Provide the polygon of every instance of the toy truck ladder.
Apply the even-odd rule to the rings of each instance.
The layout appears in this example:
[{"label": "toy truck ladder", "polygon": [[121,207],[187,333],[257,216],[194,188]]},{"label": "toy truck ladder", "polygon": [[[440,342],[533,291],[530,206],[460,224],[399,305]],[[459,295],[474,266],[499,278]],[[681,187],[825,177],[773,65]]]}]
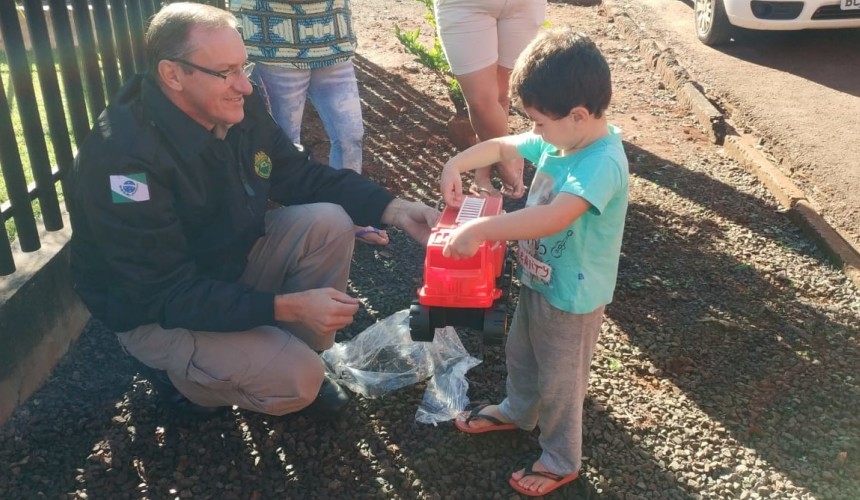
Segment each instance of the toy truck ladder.
[{"label": "toy truck ladder", "polygon": [[479,198],[470,197],[466,198],[457,215],[455,222],[459,225],[481,217],[485,204],[485,198]]}]

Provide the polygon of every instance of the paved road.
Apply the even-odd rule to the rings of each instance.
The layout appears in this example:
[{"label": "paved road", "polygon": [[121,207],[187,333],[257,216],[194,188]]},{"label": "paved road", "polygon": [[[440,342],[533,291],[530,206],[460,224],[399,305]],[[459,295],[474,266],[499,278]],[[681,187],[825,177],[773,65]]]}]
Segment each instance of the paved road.
[{"label": "paved road", "polygon": [[860,122],[860,30],[821,30],[798,32],[749,32],[738,41],[719,48],[706,47],[695,36],[692,4],[678,0],[614,0],[613,4],[629,14],[634,21],[659,43],[669,48],[691,77],[702,86],[706,94],[726,110],[735,126],[765,140],[764,147],[775,156],[776,162],[819,208],[829,222],[851,238],[855,247],[860,246]]}]

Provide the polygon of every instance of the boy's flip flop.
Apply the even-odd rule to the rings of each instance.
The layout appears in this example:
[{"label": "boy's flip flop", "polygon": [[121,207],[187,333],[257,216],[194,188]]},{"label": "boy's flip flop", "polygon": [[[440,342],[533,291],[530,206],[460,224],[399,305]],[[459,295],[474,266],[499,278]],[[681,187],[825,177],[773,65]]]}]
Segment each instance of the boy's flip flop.
[{"label": "boy's flip flop", "polygon": [[[506,423],[501,421],[497,418],[490,415],[480,413],[482,409],[486,408],[489,404],[485,403],[473,407],[464,421],[459,420],[455,420],[455,425],[457,429],[465,433],[474,434],[489,432],[515,430],[519,428],[515,423]],[[473,428],[468,424],[477,419],[481,419],[489,422],[492,424],[478,428]]]},{"label": "boy's flip flop", "polygon": [[515,490],[521,494],[528,496],[543,496],[548,494],[562,486],[576,480],[579,476],[579,471],[575,472],[567,476],[563,476],[545,471],[538,471],[533,469],[533,463],[525,468],[522,477],[533,476],[542,476],[555,482],[547,486],[542,490],[529,490],[521,486],[513,477],[509,478],[509,485]]},{"label": "boy's flip flop", "polygon": [[[371,245],[381,246],[389,244],[388,236],[384,231],[372,226],[368,226],[363,228],[362,228],[355,232],[355,237],[356,241]],[[380,242],[375,238],[378,238],[385,241]]]}]

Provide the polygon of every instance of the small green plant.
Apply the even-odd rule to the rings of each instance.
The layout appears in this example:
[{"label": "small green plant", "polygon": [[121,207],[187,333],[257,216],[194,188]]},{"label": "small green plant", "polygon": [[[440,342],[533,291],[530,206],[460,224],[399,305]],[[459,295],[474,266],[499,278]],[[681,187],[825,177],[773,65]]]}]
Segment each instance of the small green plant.
[{"label": "small green plant", "polygon": [[417,57],[417,61],[437,74],[446,84],[449,96],[458,114],[466,113],[466,104],[459,83],[453,75],[444,53],[437,33],[433,0],[417,0],[426,6],[427,11],[423,17],[428,20],[433,28],[434,35],[432,48],[419,41],[421,34],[419,27],[413,31],[403,30],[395,24],[395,34],[397,38],[409,53]]}]

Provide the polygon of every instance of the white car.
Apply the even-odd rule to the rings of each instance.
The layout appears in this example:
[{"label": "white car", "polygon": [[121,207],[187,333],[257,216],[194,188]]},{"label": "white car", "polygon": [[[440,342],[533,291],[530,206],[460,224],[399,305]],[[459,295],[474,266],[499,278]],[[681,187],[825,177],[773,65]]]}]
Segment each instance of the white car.
[{"label": "white car", "polygon": [[860,0],[801,0],[783,1],[761,0],[695,0],[695,21],[698,38],[707,45],[716,45],[729,40],[735,27],[757,30],[795,30],[810,29],[855,28],[860,27]]}]

